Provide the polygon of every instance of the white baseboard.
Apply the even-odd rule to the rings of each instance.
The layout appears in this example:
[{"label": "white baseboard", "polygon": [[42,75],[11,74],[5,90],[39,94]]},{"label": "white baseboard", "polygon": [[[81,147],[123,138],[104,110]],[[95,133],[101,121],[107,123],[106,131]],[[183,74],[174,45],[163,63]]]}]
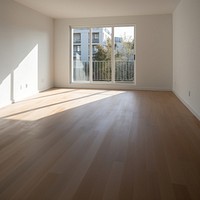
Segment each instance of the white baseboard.
[{"label": "white baseboard", "polygon": [[172,89],[171,88],[157,87],[139,87],[132,84],[119,84],[121,83],[115,84],[87,84],[81,83],[83,84],[77,83],[74,83],[70,84],[66,85],[68,86],[64,86],[64,88],[68,88],[85,89],[102,89],[119,90],[139,90],[156,91],[172,91]]},{"label": "white baseboard", "polygon": [[196,118],[200,121],[200,116],[187,102],[182,98],[173,90],[173,92],[180,101],[189,109]]}]

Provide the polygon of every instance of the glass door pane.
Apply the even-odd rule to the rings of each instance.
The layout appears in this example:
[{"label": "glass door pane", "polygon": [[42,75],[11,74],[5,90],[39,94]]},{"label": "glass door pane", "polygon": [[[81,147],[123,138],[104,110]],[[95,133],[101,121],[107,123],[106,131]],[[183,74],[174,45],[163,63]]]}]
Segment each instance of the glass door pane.
[{"label": "glass door pane", "polygon": [[134,27],[132,26],[128,26],[124,27],[114,27],[114,31],[115,51],[115,81],[118,82],[130,82],[134,81]]},{"label": "glass door pane", "polygon": [[72,62],[73,67],[72,68],[72,77],[74,82],[77,81],[89,81],[89,53],[90,35],[90,29],[86,28],[79,28],[77,29],[72,29],[72,34],[73,40],[72,51],[73,55]]},{"label": "glass door pane", "polygon": [[101,28],[92,28],[92,62],[93,72],[93,76],[92,78],[94,82],[101,81],[111,81],[112,74],[111,67],[112,69],[111,63],[112,41],[111,36],[112,38],[112,28],[108,27],[105,27]]}]

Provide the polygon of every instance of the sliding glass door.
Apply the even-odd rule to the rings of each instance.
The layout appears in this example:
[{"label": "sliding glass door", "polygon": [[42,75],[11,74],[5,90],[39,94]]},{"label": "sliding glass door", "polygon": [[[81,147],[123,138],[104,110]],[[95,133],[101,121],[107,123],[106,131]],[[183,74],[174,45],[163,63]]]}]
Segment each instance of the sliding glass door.
[{"label": "sliding glass door", "polygon": [[134,78],[135,64],[135,53],[134,49],[135,47],[134,26],[112,27],[104,27],[82,28],[72,28],[72,35],[71,39],[72,45],[72,82],[82,82],[95,83],[99,82],[110,83],[119,83],[117,82],[126,83],[134,83],[135,77]]},{"label": "sliding glass door", "polygon": [[114,56],[115,62],[115,81],[118,82],[130,82],[134,81],[134,27],[115,27],[114,29],[115,49],[115,58]]}]

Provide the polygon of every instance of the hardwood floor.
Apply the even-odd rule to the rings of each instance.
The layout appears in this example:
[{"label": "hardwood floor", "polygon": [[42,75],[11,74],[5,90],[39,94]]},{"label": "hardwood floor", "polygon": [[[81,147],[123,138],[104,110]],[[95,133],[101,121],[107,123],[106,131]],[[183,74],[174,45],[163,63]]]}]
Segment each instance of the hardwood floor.
[{"label": "hardwood floor", "polygon": [[53,89],[37,95],[30,99],[0,109],[0,200],[7,200],[127,200],[200,200],[200,123],[171,92],[125,91],[91,90],[61,89]]}]

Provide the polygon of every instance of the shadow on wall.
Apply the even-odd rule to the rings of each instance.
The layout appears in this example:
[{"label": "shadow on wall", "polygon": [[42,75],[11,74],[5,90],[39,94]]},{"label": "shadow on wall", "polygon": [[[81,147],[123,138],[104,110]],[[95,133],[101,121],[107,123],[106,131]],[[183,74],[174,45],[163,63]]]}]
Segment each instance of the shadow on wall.
[{"label": "shadow on wall", "polygon": [[16,67],[11,67],[7,66],[6,69],[2,69],[1,71],[0,78],[0,107],[10,103],[21,100],[37,92],[38,90],[38,68],[39,62],[38,64],[39,47],[37,43],[36,45],[34,45],[32,49],[26,53],[19,63],[14,65]]}]

